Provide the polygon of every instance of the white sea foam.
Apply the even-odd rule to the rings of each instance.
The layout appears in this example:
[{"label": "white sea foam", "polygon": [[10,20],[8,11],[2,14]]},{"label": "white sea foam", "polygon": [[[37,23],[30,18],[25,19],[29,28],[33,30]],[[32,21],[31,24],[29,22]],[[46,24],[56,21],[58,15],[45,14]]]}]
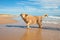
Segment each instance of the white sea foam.
[{"label": "white sea foam", "polygon": [[60,17],[56,16],[48,16],[49,18],[60,19]]},{"label": "white sea foam", "polygon": [[43,21],[43,23],[55,24],[60,24],[58,22],[52,21]]}]

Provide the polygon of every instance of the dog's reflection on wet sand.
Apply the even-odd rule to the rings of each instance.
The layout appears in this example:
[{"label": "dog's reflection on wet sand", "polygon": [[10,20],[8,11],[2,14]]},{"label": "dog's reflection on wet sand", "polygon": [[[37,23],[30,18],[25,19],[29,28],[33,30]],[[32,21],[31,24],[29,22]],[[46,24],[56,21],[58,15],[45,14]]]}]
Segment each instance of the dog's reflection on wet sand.
[{"label": "dog's reflection on wet sand", "polygon": [[33,29],[26,29],[26,33],[23,35],[21,40],[42,40],[42,38],[41,33],[42,29],[37,28],[39,29],[35,28]]}]

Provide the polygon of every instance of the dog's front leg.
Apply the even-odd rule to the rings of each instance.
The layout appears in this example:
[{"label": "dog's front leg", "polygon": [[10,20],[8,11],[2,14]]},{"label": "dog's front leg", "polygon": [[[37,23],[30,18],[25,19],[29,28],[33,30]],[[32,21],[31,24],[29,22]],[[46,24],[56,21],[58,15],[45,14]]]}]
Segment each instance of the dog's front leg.
[{"label": "dog's front leg", "polygon": [[29,25],[31,23],[27,23],[27,28],[30,28]]},{"label": "dog's front leg", "polygon": [[31,20],[27,23],[27,28],[30,28]]}]

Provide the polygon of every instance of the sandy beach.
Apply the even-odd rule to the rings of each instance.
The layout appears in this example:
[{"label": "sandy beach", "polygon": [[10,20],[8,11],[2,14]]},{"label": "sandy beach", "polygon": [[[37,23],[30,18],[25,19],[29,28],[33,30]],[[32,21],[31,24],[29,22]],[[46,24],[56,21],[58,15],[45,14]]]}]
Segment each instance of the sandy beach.
[{"label": "sandy beach", "polygon": [[6,14],[0,14],[0,24],[3,24],[14,23],[18,21],[12,19],[14,16]]},{"label": "sandy beach", "polygon": [[27,29],[25,23],[23,23],[20,19],[20,21],[12,19],[15,17],[6,15],[0,15],[0,40],[60,40],[60,24],[43,24],[43,25],[42,29],[38,28],[38,26],[33,27],[35,26],[31,26],[31,29]]}]

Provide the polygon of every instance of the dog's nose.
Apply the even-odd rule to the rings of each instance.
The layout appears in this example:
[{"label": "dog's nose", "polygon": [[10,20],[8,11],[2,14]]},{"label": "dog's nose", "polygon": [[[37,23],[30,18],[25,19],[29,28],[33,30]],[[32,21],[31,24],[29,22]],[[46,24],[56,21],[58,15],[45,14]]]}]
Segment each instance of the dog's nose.
[{"label": "dog's nose", "polygon": [[22,16],[22,14],[19,15]]}]

